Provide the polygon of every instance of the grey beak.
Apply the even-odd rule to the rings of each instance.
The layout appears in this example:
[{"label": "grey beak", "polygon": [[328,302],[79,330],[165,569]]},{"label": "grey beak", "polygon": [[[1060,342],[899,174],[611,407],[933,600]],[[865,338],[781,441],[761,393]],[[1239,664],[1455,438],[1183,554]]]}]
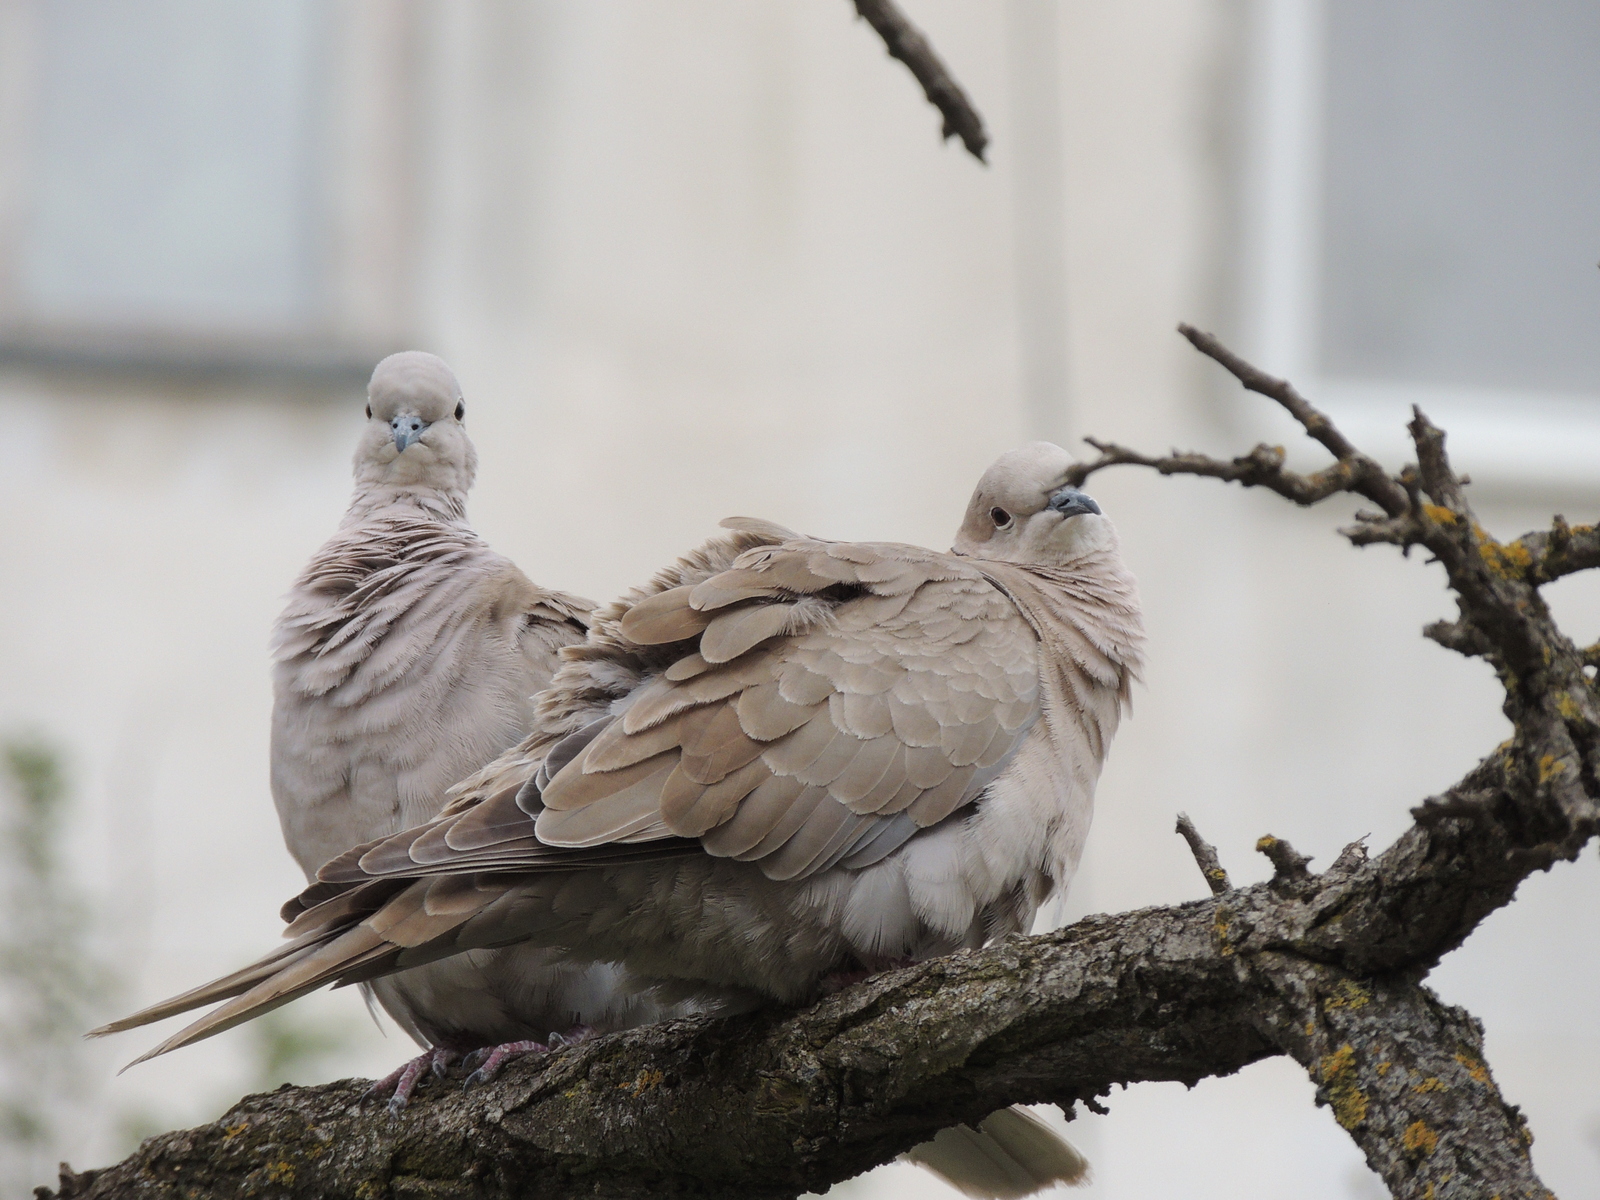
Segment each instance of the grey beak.
[{"label": "grey beak", "polygon": [[429,426],[418,417],[410,414],[401,414],[392,419],[390,423],[397,452],[403,453],[410,444],[414,443]]},{"label": "grey beak", "polygon": [[1064,487],[1051,494],[1048,504],[1049,508],[1060,513],[1064,518],[1082,514],[1102,514],[1099,505],[1088,495],[1072,487]]}]

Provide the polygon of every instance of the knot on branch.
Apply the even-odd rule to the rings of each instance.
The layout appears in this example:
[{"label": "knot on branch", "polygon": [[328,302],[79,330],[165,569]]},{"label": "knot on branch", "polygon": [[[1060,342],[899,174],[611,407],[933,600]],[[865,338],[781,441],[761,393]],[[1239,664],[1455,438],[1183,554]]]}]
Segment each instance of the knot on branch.
[{"label": "knot on branch", "polygon": [[1409,812],[1419,826],[1431,827],[1451,818],[1478,818],[1487,814],[1490,807],[1498,797],[1498,793],[1491,791],[1457,791],[1453,790],[1441,796],[1429,797]]},{"label": "knot on branch", "polygon": [[1276,891],[1298,892],[1312,881],[1308,866],[1311,858],[1300,854],[1285,840],[1268,834],[1257,841],[1256,849],[1271,861],[1275,870],[1270,885]]},{"label": "knot on branch", "polygon": [[87,1196],[100,1171],[90,1170],[80,1173],[75,1173],[68,1163],[62,1161],[59,1165],[58,1180],[58,1188],[54,1191],[43,1185],[33,1188],[34,1200],[74,1200]]},{"label": "knot on branch", "polygon": [[1423,629],[1424,636],[1444,647],[1468,657],[1488,657],[1493,653],[1494,647],[1492,642],[1473,626],[1464,622],[1439,621],[1430,624]]}]

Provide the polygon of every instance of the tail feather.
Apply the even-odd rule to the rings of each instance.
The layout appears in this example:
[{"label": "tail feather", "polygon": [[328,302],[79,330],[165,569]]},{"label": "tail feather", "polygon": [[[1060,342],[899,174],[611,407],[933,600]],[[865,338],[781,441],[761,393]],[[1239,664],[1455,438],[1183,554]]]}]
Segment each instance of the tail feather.
[{"label": "tail feather", "polygon": [[1089,1182],[1089,1163],[1073,1145],[1028,1111],[1012,1106],[993,1113],[974,1129],[964,1124],[941,1130],[932,1140],[914,1148],[903,1157],[926,1168],[968,1196],[988,1200],[1016,1200],[1058,1183],[1080,1185]]},{"label": "tail feather", "polygon": [[288,1003],[339,978],[353,961],[364,961],[376,947],[385,945],[380,936],[365,926],[357,926],[328,942],[292,959],[248,990],[223,1004],[127,1065],[123,1070],[181,1047],[217,1034]]},{"label": "tail feather", "polygon": [[289,942],[261,959],[237,971],[141,1010],[133,1014],[89,1031],[85,1037],[100,1037],[147,1025],[209,1004],[228,999],[246,992],[298,958],[310,953],[331,935],[326,931],[318,930]]}]

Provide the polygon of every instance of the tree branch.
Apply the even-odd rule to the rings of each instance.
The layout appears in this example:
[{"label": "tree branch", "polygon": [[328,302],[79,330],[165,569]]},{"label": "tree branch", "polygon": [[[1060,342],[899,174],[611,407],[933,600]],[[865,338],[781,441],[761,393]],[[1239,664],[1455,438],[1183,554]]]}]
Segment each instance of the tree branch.
[{"label": "tree branch", "polygon": [[1216,849],[1203,839],[1186,813],[1178,813],[1176,830],[1186,841],[1213,895],[1222,895],[1231,889],[1231,884],[1226,870],[1222,867]]},{"label": "tree branch", "polygon": [[1395,1196],[1415,1200],[1547,1196],[1530,1166],[1526,1125],[1494,1088],[1472,1017],[1441,1003],[1418,982],[1534,871],[1576,856],[1600,828],[1600,700],[1589,677],[1600,651],[1578,648],[1556,625],[1538,591],[1541,583],[1600,563],[1592,529],[1562,522],[1502,545],[1479,527],[1446,454],[1444,435],[1418,411],[1410,425],[1418,463],[1388,476],[1291,388],[1185,326],[1184,335],[1248,386],[1280,402],[1337,461],[1312,477],[1282,470],[1283,452],[1262,447],[1231,463],[1191,454],[1152,458],[1106,444],[1074,481],[1122,462],[1268,487],[1303,505],[1346,490],[1379,505],[1345,533],[1356,544],[1423,545],[1445,568],[1459,616],[1428,628],[1436,642],[1489,661],[1501,678],[1514,735],[1451,790],[1414,808],[1414,825],[1376,858],[1355,842],[1321,875],[1282,838],[1258,843],[1276,869],[1269,883],[1232,889],[1214,851],[1183,816],[1178,823],[1214,895],[1185,905],[1088,918],[1064,930],[930,961],[866,981],[800,1013],[764,1012],[729,1021],[677,1021],[618,1034],[514,1065],[480,1092],[436,1086],[393,1124],[358,1103],[359,1086],[350,1082],[249,1097],[214,1125],[152,1139],[117,1167],[64,1178],[58,1196],[200,1200],[256,1194],[295,1198],[659,1196],[788,1197],[824,1187],[892,1157],[947,1127],[1019,1101],[1091,1106],[1115,1084],[1219,1076],[1276,1053],[1294,1057]]},{"label": "tree branch", "polygon": [[878,32],[891,56],[906,64],[922,88],[928,101],[939,110],[943,117],[942,138],[958,136],[967,150],[981,162],[986,162],[985,151],[988,140],[981,117],[926,38],[890,0],[854,0],[856,12]]}]

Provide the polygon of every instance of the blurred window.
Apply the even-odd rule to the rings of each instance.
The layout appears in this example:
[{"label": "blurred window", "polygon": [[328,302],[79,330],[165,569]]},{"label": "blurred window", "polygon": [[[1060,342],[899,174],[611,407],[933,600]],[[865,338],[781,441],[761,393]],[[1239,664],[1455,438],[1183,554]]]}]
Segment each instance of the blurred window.
[{"label": "blurred window", "polygon": [[1410,450],[1400,430],[1414,402],[1449,430],[1461,467],[1479,476],[1591,485],[1600,479],[1600,5],[1592,0],[1257,0],[1248,132],[1252,151],[1243,180],[1242,346],[1265,367],[1290,376],[1363,442],[1393,460]]},{"label": "blurred window", "polygon": [[1600,393],[1600,57],[1600,4],[1593,0],[1335,0],[1326,7],[1319,363],[1327,376]]},{"label": "blurred window", "polygon": [[318,243],[323,202],[315,133],[323,89],[325,22],[317,0],[55,0],[41,5],[30,194],[23,211],[15,272],[16,304],[26,318],[150,329],[281,330],[305,326],[319,315]]}]

